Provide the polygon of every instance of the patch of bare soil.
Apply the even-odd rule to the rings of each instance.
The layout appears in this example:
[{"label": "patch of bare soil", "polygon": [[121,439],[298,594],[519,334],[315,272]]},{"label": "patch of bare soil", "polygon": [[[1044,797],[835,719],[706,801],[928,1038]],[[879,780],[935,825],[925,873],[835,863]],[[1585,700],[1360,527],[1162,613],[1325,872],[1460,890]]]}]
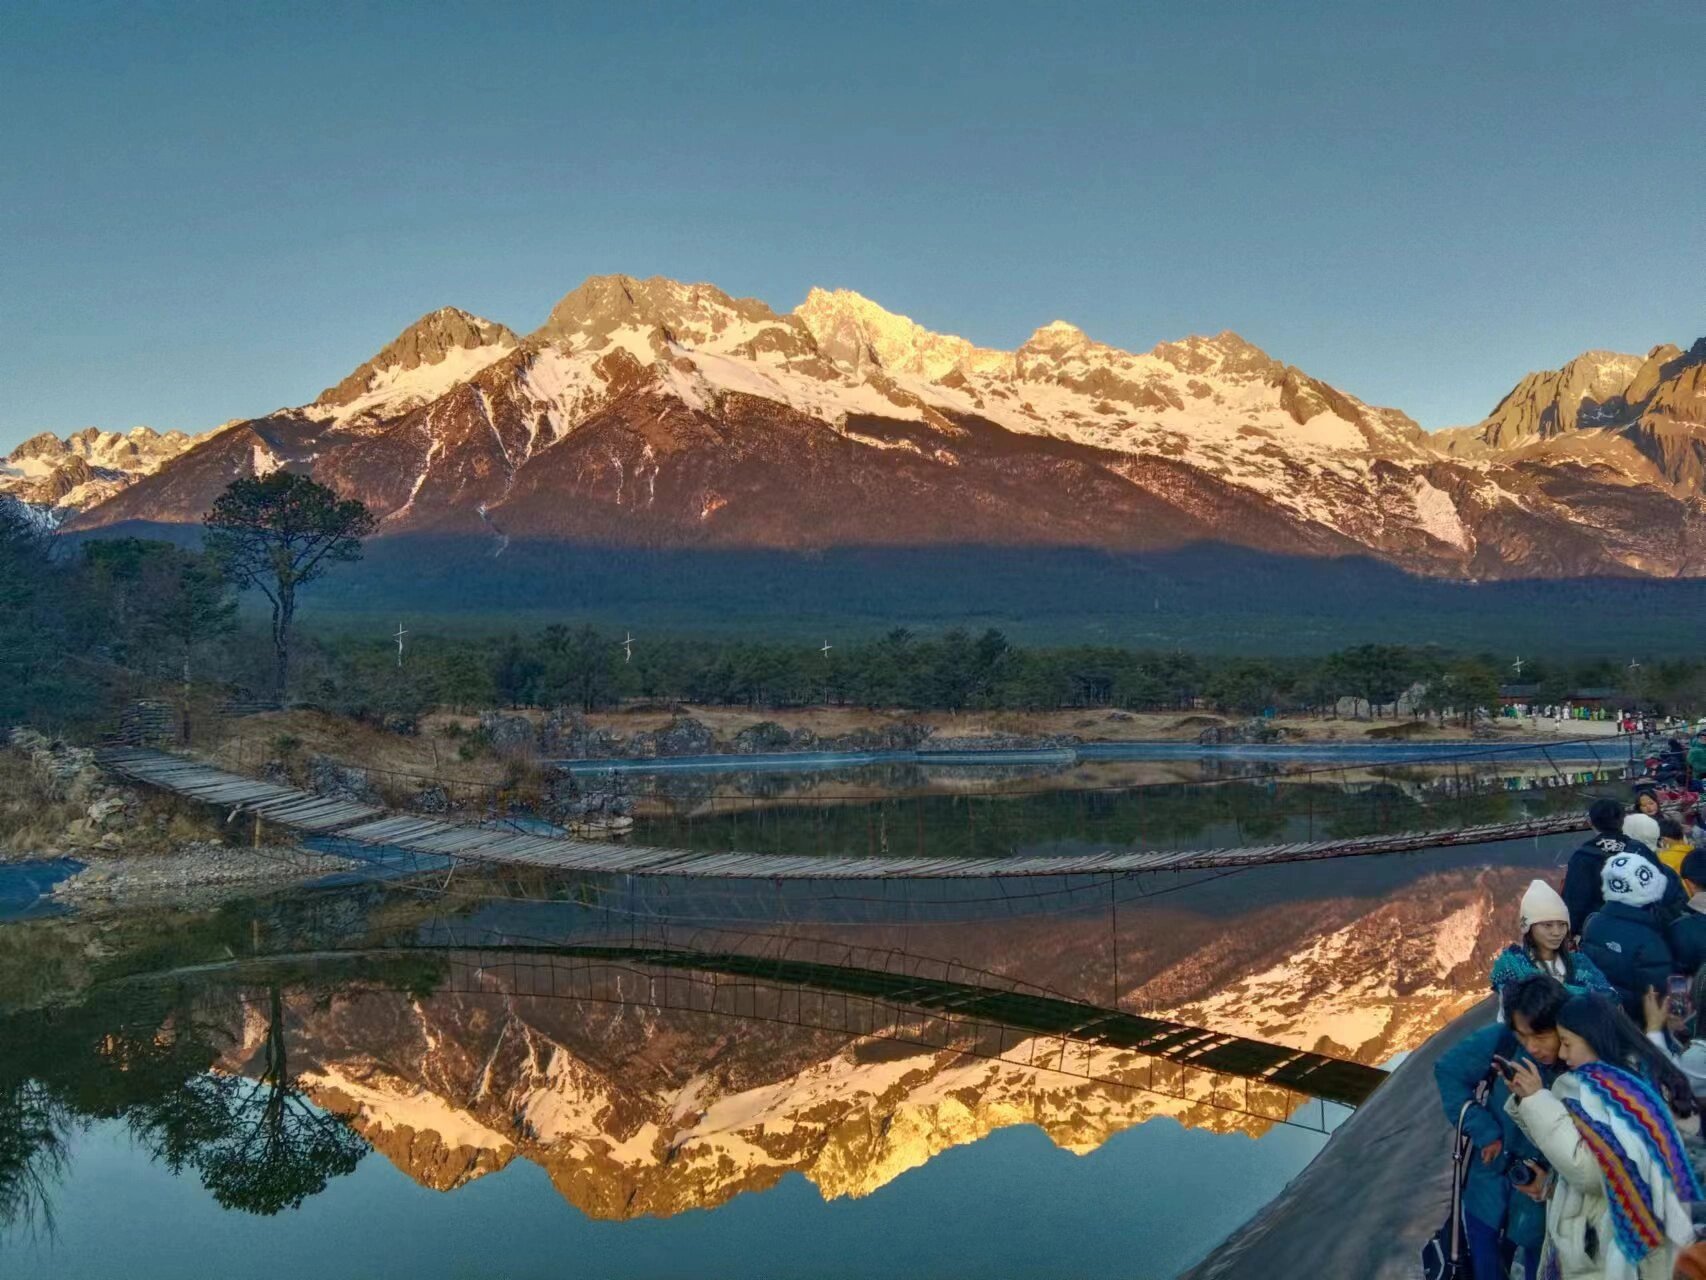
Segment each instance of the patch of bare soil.
[{"label": "patch of bare soil", "polygon": [[344,764],[411,777],[466,781],[478,785],[494,785],[505,779],[506,763],[486,750],[462,748],[478,725],[478,718],[439,715],[424,717],[416,734],[397,733],[357,720],[307,708],[257,714],[221,722],[213,735],[195,744],[197,754],[222,767],[248,774],[258,774],[269,760],[291,761],[314,755],[325,755]]}]

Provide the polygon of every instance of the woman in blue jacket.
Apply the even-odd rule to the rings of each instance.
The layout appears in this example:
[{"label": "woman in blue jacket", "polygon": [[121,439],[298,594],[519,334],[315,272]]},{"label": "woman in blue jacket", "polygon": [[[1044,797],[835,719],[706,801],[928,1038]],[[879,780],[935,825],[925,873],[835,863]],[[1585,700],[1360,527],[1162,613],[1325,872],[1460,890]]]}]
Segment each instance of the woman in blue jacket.
[{"label": "woman in blue jacket", "polygon": [[1504,949],[1495,959],[1491,973],[1491,984],[1495,993],[1501,993],[1508,985],[1541,972],[1559,980],[1573,996],[1596,991],[1612,996],[1613,988],[1590,958],[1576,950],[1571,940],[1569,911],[1562,897],[1545,880],[1532,880],[1522,899],[1519,911],[1520,942]]},{"label": "woman in blue jacket", "polygon": [[1547,975],[1540,974],[1508,984],[1500,995],[1505,1025],[1494,1024],[1469,1035],[1440,1058],[1433,1069],[1445,1114],[1454,1127],[1464,1106],[1490,1076],[1493,1083],[1485,1105],[1471,1105],[1463,1123],[1475,1147],[1463,1195],[1464,1222],[1475,1280],[1504,1280],[1511,1254],[1518,1249],[1525,1254],[1525,1274],[1534,1275],[1545,1233],[1544,1178],[1536,1176],[1519,1186],[1510,1178],[1513,1167],[1535,1172],[1540,1153],[1504,1108],[1509,1089],[1493,1058],[1533,1061],[1544,1080],[1551,1081],[1561,1070],[1556,1017],[1569,995],[1560,982]]}]

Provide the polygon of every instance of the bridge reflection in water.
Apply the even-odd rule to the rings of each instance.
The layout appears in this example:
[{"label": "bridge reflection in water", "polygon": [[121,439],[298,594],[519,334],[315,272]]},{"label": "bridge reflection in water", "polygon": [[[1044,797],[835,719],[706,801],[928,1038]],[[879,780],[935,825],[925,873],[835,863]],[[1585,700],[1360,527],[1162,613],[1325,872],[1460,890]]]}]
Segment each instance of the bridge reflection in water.
[{"label": "bridge reflection in water", "polygon": [[266,972],[345,962],[443,958],[448,966],[433,988],[435,994],[592,1002],[797,1026],[1012,1064],[1152,1094],[1268,1122],[1327,1132],[1348,1109],[1366,1100],[1385,1077],[1384,1071],[1358,1063],[1060,997],[990,972],[892,949],[874,951],[810,938],[765,936],[766,954],[618,944],[538,945],[516,944],[469,947],[401,946],[266,956],[144,976],[138,982],[176,981],[219,974],[248,984],[265,981]]},{"label": "bridge reflection in water", "polygon": [[[1168,1256],[1189,1262],[1205,1208],[1193,1177],[1220,1168],[1226,1221],[1205,1230],[1203,1248],[1274,1193],[1382,1080],[1381,1063],[1420,1042],[1478,988],[1522,886],[1569,841],[1415,855],[1143,877],[1066,877],[1022,886],[947,880],[837,886],[794,880],[679,881],[462,867],[450,882],[367,883],[285,894],[133,931],[104,934],[97,974],[76,966],[50,1000],[0,1013],[0,1087],[47,1117],[42,1159],[64,1159],[66,1199],[77,1204],[89,1133],[124,1144],[137,1190],[172,1175],[199,1178],[217,1205],[271,1216],[320,1196],[336,1207],[367,1203],[383,1167],[347,1179],[372,1151],[420,1186],[449,1192],[518,1163],[534,1169],[484,1196],[459,1196],[457,1212],[487,1224],[546,1184],[591,1222],[663,1219],[745,1198],[810,1216],[789,1195],[750,1197],[797,1173],[817,1188],[812,1204],[865,1197],[911,1170],[934,1166],[859,1219],[894,1232],[918,1196],[951,1175],[967,1188],[963,1214],[988,1205],[979,1184],[1030,1131],[1097,1163],[1054,1162],[1033,1147],[1021,1181],[1081,1200],[1088,1168],[1140,1179],[1147,1159],[1179,1174],[1143,1191],[1158,1213],[1184,1215]],[[999,1209],[988,1209],[977,1231],[1010,1252]],[[396,1225],[413,1221],[412,1185],[387,1198]],[[1148,1210],[1126,1206],[1121,1222],[1155,1234]],[[738,1238],[747,1210],[722,1216],[716,1232]],[[841,1205],[812,1227],[867,1213]],[[85,926],[75,918],[51,923],[74,941]],[[554,1217],[540,1238],[574,1228]]]}]

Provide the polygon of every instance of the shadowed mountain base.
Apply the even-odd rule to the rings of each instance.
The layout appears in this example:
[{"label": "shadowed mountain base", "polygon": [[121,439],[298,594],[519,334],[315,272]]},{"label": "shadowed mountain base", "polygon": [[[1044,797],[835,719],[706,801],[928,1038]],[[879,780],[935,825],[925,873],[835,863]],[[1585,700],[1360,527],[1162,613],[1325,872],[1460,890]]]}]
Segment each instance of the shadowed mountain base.
[{"label": "shadowed mountain base", "polygon": [[[314,588],[302,607],[308,625],[353,628],[402,613],[457,630],[499,631],[570,620],[688,634],[849,639],[903,625],[924,629],[1000,627],[1015,641],[1046,645],[1103,644],[1204,653],[1310,654],[1367,642],[1435,643],[1448,647],[1600,656],[1633,645],[1644,657],[1695,652],[1706,625],[1706,580],[1595,578],[1467,583],[1415,576],[1367,558],[1319,559],[1273,555],[1208,542],[1141,556],[1076,548],[839,548],[811,554],[760,550],[654,549],[514,540],[500,551],[490,538],[389,536],[368,543],[364,560]],[[194,540],[195,526],[126,523],[99,535]]]}]

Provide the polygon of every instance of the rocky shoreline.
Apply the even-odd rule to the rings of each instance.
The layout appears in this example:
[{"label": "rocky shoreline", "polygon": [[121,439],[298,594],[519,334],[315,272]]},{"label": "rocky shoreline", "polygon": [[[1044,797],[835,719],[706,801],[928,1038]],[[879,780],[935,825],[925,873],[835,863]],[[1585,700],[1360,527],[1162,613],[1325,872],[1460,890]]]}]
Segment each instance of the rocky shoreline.
[{"label": "rocky shoreline", "polygon": [[144,903],[203,906],[249,891],[286,887],[360,865],[345,858],[319,853],[293,843],[240,843],[226,838],[230,833],[213,814],[173,798],[114,783],[96,764],[93,751],[22,728],[9,733],[5,752],[10,781],[29,793],[10,798],[0,862],[28,862],[69,856],[85,866],[51,888],[53,900],[80,906]]},{"label": "rocky shoreline", "polygon": [[802,726],[791,730],[776,721],[764,721],[745,727],[725,740],[692,714],[677,713],[666,727],[623,735],[590,723],[578,710],[560,709],[548,714],[541,723],[520,714],[485,712],[480,718],[480,731],[497,751],[531,750],[547,760],[630,760],[718,755],[741,756],[819,752],[846,753],[891,752],[943,753],[1059,749],[1081,746],[1086,739],[1074,734],[1025,734],[1001,733],[966,736],[945,735],[926,720],[910,719],[823,737]]},{"label": "rocky shoreline", "polygon": [[245,892],[288,887],[361,865],[350,860],[292,845],[232,846],[209,842],[192,842],[166,854],[90,858],[87,867],[53,886],[52,899],[76,906],[157,903],[179,906],[210,905]]}]

